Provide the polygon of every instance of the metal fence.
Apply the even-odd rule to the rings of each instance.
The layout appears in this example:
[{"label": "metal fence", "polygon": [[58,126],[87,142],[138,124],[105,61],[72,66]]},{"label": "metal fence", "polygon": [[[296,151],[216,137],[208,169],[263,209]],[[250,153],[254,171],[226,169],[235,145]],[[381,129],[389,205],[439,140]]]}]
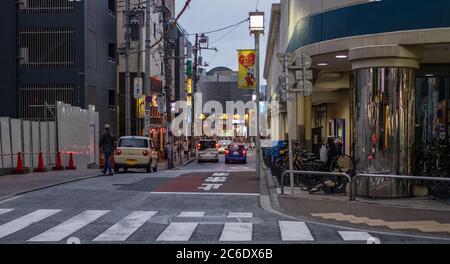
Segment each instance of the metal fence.
[{"label": "metal fence", "polygon": [[[347,179],[350,185],[349,188],[349,200],[354,201],[356,200],[356,185],[359,178],[376,178],[395,179],[399,180],[420,181],[445,182],[450,183],[450,178],[436,177],[412,176],[399,175],[377,174],[359,174],[353,177],[345,173],[328,172],[306,171],[292,171],[292,177],[290,177],[290,195],[294,195],[294,182],[293,175],[310,176],[330,176],[343,177]],[[284,179],[286,175],[291,175],[290,171],[284,171],[281,175],[281,194],[284,195]]]},{"label": "metal fence", "polygon": [[63,13],[72,12],[74,8],[74,1],[64,0],[21,0],[17,2],[18,13]]}]

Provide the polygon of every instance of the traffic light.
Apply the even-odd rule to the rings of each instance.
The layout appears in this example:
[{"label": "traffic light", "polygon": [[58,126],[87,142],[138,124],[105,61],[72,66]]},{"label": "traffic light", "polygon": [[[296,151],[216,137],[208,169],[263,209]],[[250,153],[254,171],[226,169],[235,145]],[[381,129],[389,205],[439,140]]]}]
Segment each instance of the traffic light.
[{"label": "traffic light", "polygon": [[192,61],[190,60],[189,59],[186,63],[186,75],[190,78],[192,78],[193,72]]}]

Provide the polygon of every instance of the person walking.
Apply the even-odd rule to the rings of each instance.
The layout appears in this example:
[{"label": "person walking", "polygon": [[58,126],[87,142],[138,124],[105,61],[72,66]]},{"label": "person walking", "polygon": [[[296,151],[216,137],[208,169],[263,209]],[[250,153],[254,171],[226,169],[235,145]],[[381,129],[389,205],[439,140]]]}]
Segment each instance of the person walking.
[{"label": "person walking", "polygon": [[153,147],[151,154],[151,166],[153,170],[153,172],[157,172],[157,168],[159,157],[158,152],[155,147],[154,149]]},{"label": "person walking", "polygon": [[111,129],[110,125],[106,124],[104,128],[104,133],[101,137],[100,139],[99,146],[102,151],[104,155],[104,167],[102,171],[103,174],[109,173],[109,176],[113,176],[113,172],[111,164],[110,159],[115,149],[115,146],[114,139],[111,133]]}]

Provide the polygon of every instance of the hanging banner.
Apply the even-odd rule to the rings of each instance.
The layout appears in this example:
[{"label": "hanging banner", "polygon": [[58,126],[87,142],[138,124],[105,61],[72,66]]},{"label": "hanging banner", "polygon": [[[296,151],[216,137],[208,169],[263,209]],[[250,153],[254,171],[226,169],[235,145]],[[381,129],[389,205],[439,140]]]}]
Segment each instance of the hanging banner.
[{"label": "hanging banner", "polygon": [[238,50],[238,87],[241,89],[256,89],[255,69],[256,55],[255,50]]},{"label": "hanging banner", "polygon": [[136,104],[137,104],[138,118],[143,119],[144,119],[145,115],[146,107],[146,96],[142,96],[141,98],[137,99]]}]

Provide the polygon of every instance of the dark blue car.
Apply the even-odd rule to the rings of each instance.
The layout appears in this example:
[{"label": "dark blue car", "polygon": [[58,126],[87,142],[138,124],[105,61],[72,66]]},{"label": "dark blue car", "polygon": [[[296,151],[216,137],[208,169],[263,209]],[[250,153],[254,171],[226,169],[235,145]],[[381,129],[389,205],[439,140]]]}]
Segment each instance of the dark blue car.
[{"label": "dark blue car", "polygon": [[234,143],[230,145],[229,145],[225,152],[225,163],[228,164],[233,163],[233,162],[246,164],[247,162],[247,151],[244,144],[238,143]]}]

